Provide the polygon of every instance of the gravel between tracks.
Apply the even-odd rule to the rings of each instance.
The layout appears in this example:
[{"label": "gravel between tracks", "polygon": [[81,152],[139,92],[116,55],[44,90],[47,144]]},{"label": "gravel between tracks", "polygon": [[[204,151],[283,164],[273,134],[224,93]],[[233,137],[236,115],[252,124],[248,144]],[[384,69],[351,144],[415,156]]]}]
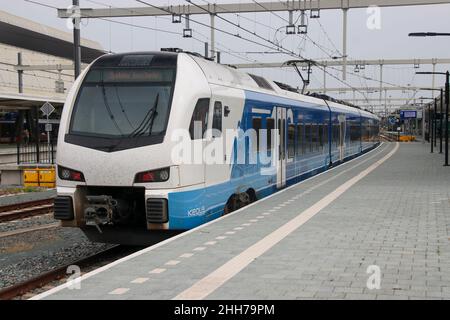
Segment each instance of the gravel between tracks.
[{"label": "gravel between tracks", "polygon": [[24,219],[11,221],[4,223],[0,223],[0,233],[34,227],[46,225],[58,222],[58,221],[53,219],[53,213],[48,214],[30,217]]},{"label": "gravel between tracks", "polygon": [[[79,229],[72,228],[56,228],[36,231],[4,238],[0,238],[0,289],[26,280],[43,273],[73,262],[111,247],[113,245],[102,244],[90,242]],[[24,221],[18,221],[0,224],[0,232],[8,231],[52,223],[57,222],[49,216],[40,216]]]}]

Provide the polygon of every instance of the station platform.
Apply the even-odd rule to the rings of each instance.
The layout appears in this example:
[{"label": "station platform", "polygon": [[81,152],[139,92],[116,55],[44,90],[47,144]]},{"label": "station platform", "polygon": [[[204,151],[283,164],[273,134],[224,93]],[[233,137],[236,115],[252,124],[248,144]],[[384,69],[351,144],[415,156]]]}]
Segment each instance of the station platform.
[{"label": "station platform", "polygon": [[416,143],[385,143],[368,153],[224,217],[145,249],[82,276],[79,289],[69,289],[67,283],[32,298],[37,299],[248,299],[256,300],[273,299],[450,299],[450,167],[443,167],[443,155],[429,153],[428,144]]}]

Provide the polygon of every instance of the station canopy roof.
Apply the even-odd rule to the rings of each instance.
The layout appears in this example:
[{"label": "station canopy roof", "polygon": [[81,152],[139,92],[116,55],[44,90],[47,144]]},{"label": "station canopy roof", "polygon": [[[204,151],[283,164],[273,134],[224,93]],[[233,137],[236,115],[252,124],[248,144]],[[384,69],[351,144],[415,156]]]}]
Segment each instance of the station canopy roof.
[{"label": "station canopy roof", "polygon": [[60,98],[49,98],[36,96],[32,96],[21,94],[6,94],[0,93],[0,110],[12,110],[29,109],[34,107],[38,107],[42,106],[46,102],[50,102],[54,107],[62,106],[65,100]]},{"label": "station canopy roof", "polygon": [[[72,33],[63,31],[17,16],[8,13],[0,10],[0,43],[30,50],[68,59],[73,59],[73,38]],[[81,52],[82,62],[89,63],[105,53],[97,42],[85,39],[81,39]]]}]

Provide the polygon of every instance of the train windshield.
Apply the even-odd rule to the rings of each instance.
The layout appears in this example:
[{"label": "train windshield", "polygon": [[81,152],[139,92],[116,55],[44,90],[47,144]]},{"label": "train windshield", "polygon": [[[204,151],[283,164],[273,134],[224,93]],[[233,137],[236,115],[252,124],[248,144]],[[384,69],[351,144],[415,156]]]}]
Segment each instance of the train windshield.
[{"label": "train windshield", "polygon": [[150,69],[140,68],[100,68],[89,71],[79,92],[72,117],[70,134],[102,138],[121,139],[134,139],[140,137],[147,137],[165,133],[170,107],[170,103],[174,84],[175,68],[154,68]]}]

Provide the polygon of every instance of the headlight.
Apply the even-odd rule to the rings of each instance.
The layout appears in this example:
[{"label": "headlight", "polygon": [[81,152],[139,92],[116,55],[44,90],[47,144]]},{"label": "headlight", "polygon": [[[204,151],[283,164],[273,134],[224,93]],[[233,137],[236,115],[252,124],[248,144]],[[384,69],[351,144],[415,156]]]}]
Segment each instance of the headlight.
[{"label": "headlight", "polygon": [[83,173],[75,170],[63,167],[58,165],[58,174],[59,178],[63,180],[74,181],[84,182],[85,181]]},{"label": "headlight", "polygon": [[163,169],[141,172],[137,174],[136,174],[134,182],[137,183],[159,182],[164,182],[168,180],[170,176],[170,168],[163,168]]}]

